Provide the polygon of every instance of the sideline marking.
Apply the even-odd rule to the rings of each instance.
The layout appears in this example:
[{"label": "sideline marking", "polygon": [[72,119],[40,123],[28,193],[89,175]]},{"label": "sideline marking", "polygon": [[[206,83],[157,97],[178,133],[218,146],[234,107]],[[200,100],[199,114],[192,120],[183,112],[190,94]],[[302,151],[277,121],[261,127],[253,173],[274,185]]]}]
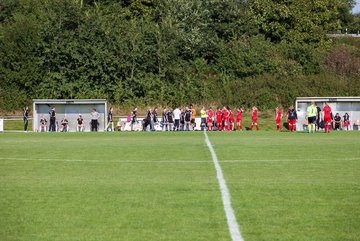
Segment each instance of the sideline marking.
[{"label": "sideline marking", "polygon": [[[23,157],[0,157],[0,161],[42,161],[65,162],[78,162],[101,163],[120,163],[118,164],[125,163],[163,163],[165,164],[170,163],[204,163],[208,164],[214,162],[207,160],[150,160],[110,160],[106,161],[102,160],[95,160],[75,159],[71,159],[49,158],[39,158],[35,157],[31,158]],[[227,160],[217,161],[220,163],[256,163],[260,162],[265,163],[290,162],[297,162],[320,161],[326,161],[329,159],[314,158],[309,159],[272,159],[274,160],[256,159],[231,160]],[[340,158],[338,159],[334,159],[334,161],[349,161],[360,160],[360,158]]]},{"label": "sideline marking", "polygon": [[231,237],[233,241],[244,241],[243,237],[241,236],[240,231],[239,225],[237,222],[233,209],[231,205],[230,195],[222,170],[215,152],[205,130],[204,129],[205,141],[209,149],[212,156],[213,162],[217,173],[217,177],[221,193],[224,208]]}]

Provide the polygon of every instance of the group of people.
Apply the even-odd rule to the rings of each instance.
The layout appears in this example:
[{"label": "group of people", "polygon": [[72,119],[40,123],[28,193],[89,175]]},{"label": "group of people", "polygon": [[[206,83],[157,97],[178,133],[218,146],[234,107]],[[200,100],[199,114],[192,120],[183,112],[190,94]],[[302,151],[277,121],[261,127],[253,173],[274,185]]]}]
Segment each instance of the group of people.
[{"label": "group of people", "polygon": [[[158,113],[158,108],[148,109],[145,117],[142,121],[142,129],[154,131],[159,127],[164,131],[186,131],[195,130],[196,124],[195,120],[197,112],[193,105],[190,105],[184,108],[178,107],[174,109],[168,108],[163,109],[161,115],[161,119],[159,122]],[[237,108],[235,113],[229,106],[223,106],[225,107],[214,109],[211,107],[206,110],[204,106],[200,111],[201,122],[200,126],[201,130],[206,130],[210,131],[214,130],[221,131],[243,130],[242,120],[244,111],[243,108]],[[259,130],[258,119],[258,109],[255,107],[252,108],[252,123],[249,129],[252,130],[255,126],[258,131]],[[134,130],[134,126],[138,124],[139,122],[137,118],[137,108],[133,109],[131,119],[131,130]]]},{"label": "group of people", "polygon": [[308,133],[314,133],[316,129],[324,128],[325,133],[330,133],[331,128],[334,130],[340,130],[344,129],[349,131],[351,127],[350,122],[350,117],[348,113],[344,113],[343,119],[338,112],[334,116],[332,112],[332,108],[330,107],[328,102],[325,102],[323,109],[317,106],[313,100],[310,106],[309,105],[306,112],[306,116],[308,128]]},{"label": "group of people", "polygon": [[[70,124],[68,119],[66,115],[61,119],[60,124],[59,123],[56,119],[56,111],[55,107],[51,107],[50,111],[49,112],[49,128],[48,126],[48,122],[45,116],[46,115],[42,115],[39,122],[39,127],[38,131],[41,132],[58,132],[56,131],[63,132],[68,132],[70,128],[69,124]],[[96,111],[96,108],[93,108],[90,114],[90,130],[93,132],[99,131],[98,130],[100,114]],[[76,131],[80,132],[84,131],[85,128],[84,123],[85,123],[82,114],[79,114],[78,118],[76,120]],[[25,108],[24,117],[24,127],[25,131],[27,130],[28,114],[28,107]]]},{"label": "group of people", "polygon": [[[134,108],[131,114],[127,116],[127,122],[125,125],[129,127],[129,130],[148,130],[153,131],[157,130],[168,131],[186,131],[195,130],[196,124],[195,120],[197,114],[196,110],[192,104],[184,108],[178,107],[174,109],[170,108],[165,108],[161,113],[161,117],[159,122],[158,109],[156,106],[154,109],[148,108],[145,117],[142,121],[138,121],[138,109]],[[244,109],[240,107],[234,110],[227,106],[223,106],[215,109],[202,107],[200,114],[201,119],[200,126],[200,130],[217,131],[243,131],[243,119]],[[323,110],[317,106],[315,102],[311,102],[311,105],[307,109],[306,113],[307,127],[309,133],[313,133],[317,129],[323,128],[328,134],[331,128],[335,130],[350,129],[350,118],[347,112],[342,118],[337,112],[334,116],[332,110],[328,103],[325,103]],[[56,112],[55,107],[51,107],[49,114],[49,127],[47,130],[47,119],[42,115],[39,128],[39,132],[53,132],[60,131],[65,132],[69,131],[69,122],[65,114],[59,125],[56,119]],[[290,106],[286,112],[286,118],[289,132],[295,131],[298,117],[294,106]],[[100,114],[93,108],[90,114],[90,131],[98,131]],[[251,110],[251,126],[247,129],[251,130],[255,127],[259,131],[258,116],[258,109],[254,106]],[[104,131],[115,131],[113,109],[111,106],[107,116],[107,125]],[[276,107],[275,112],[276,131],[282,131],[282,120],[284,116],[280,108]],[[76,121],[76,131],[84,131],[85,125],[83,116],[80,113]],[[27,131],[29,114],[29,108],[25,107],[23,116],[24,122],[24,130]],[[119,119],[116,126],[117,130],[124,130],[124,123]]]}]

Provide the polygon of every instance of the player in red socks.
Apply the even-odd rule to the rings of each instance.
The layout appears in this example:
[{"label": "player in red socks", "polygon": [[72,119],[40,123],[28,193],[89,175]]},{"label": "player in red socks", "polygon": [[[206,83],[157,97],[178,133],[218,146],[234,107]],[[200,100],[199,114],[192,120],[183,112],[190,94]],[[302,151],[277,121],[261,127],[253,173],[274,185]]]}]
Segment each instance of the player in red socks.
[{"label": "player in red socks", "polygon": [[281,124],[281,120],[283,116],[282,111],[277,107],[276,106],[275,113],[275,117],[277,129],[277,131],[281,131],[282,129]]},{"label": "player in red socks", "polygon": [[227,108],[227,107],[224,106],[222,111],[223,117],[223,130],[228,131],[229,129],[229,121],[230,113]]},{"label": "player in red socks", "polygon": [[324,127],[325,133],[330,133],[331,126],[332,120],[332,112],[331,108],[328,104],[328,102],[326,102],[324,107],[323,110],[324,120],[323,118],[324,123]]},{"label": "player in red socks", "polygon": [[210,107],[208,111],[207,109],[207,123],[208,131],[212,131],[213,129],[213,119],[214,113],[211,107]]},{"label": "player in red socks", "polygon": [[217,131],[221,131],[222,129],[222,112],[220,108],[219,106],[215,114],[216,116],[216,129]]},{"label": "player in red socks", "polygon": [[290,106],[290,107],[287,112],[287,119],[289,131],[292,132],[296,130],[296,126],[297,114],[295,108],[294,110],[294,106]]},{"label": "player in red socks", "polygon": [[259,110],[254,106],[252,109],[252,123],[250,127],[250,130],[252,130],[254,125],[255,125],[257,130],[259,130],[259,127],[257,122],[258,116],[257,111]]},{"label": "player in red socks", "polygon": [[242,131],[242,118],[243,110],[242,108],[238,108],[237,110],[236,117],[236,130],[238,130]]},{"label": "player in red socks", "polygon": [[232,110],[230,108],[229,110],[229,120],[230,130],[233,131],[234,129],[234,114]]}]

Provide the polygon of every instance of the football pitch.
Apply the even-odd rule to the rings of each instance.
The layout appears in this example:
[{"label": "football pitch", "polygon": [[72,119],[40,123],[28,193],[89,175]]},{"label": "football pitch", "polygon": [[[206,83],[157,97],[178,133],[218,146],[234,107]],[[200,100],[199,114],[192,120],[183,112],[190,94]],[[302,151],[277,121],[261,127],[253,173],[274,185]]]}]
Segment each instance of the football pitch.
[{"label": "football pitch", "polygon": [[[143,241],[152,240],[219,241],[231,240],[214,163],[203,132],[143,132],[139,133],[0,133],[0,240],[46,240],[107,241],[116,240]],[[263,240],[269,241],[276,240],[327,240],[360,240],[360,132],[333,132],[329,134],[318,133],[314,134],[262,131],[258,132],[212,132],[207,134],[216,154],[231,196],[231,202],[244,241]]]}]

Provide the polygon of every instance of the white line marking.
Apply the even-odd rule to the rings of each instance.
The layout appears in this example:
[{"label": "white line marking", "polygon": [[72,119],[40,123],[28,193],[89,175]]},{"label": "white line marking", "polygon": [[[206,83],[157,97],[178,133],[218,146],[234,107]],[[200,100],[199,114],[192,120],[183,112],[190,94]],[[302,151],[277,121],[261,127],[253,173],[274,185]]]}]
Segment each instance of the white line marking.
[{"label": "white line marking", "polygon": [[217,177],[221,193],[223,203],[226,216],[228,225],[232,240],[235,241],[242,241],[244,240],[240,233],[240,229],[234,213],[233,209],[231,205],[230,195],[221,167],[219,163],[215,152],[210,141],[206,132],[207,131],[204,131],[205,139],[205,141],[209,149],[212,156],[213,162],[217,173]]},{"label": "white line marking", "polygon": [[[12,161],[10,160],[18,161],[43,161],[66,162],[78,162],[101,163],[165,163],[163,164],[170,163],[212,163],[211,161],[205,160],[95,160],[75,159],[71,159],[49,158],[40,158],[34,157],[30,158],[22,157],[0,157],[0,161]],[[320,158],[316,159],[272,159],[274,160],[257,159],[229,160],[225,160],[217,161],[220,163],[256,163],[260,162],[267,163],[286,162],[321,161],[330,161],[327,159],[323,159]],[[336,161],[347,161],[360,160],[360,158],[340,158],[332,160]]]},{"label": "white line marking", "polygon": [[3,160],[7,161],[5,160],[12,161],[10,160],[19,161],[44,161],[65,162],[79,162],[100,163],[150,163],[209,163],[207,164],[212,163],[211,161],[207,161],[203,160],[204,161],[198,160],[200,161],[188,160],[190,161],[182,160],[158,160],[160,161],[154,160],[103,160],[93,160],[75,159],[45,158],[39,158],[35,157],[31,158],[13,157],[0,157],[0,161]]}]

